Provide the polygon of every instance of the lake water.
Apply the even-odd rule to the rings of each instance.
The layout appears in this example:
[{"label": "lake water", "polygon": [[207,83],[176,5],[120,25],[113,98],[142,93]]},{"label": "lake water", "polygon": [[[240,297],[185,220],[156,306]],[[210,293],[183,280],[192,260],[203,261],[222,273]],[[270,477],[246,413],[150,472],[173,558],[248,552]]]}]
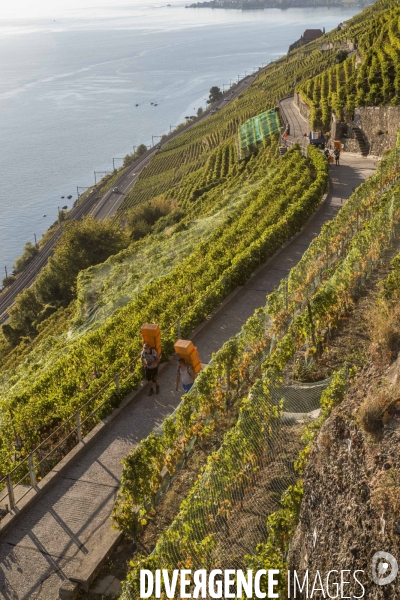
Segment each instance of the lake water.
[{"label": "lake water", "polygon": [[71,194],[76,198],[78,186],[91,186],[94,182],[94,171],[111,171],[113,157],[121,158],[131,151],[134,145],[151,142],[151,135],[160,136],[203,105],[211,85],[228,85],[239,77],[287,52],[288,45],[298,38],[306,28],[332,28],[358,11],[358,7],[252,11],[197,9],[185,9],[184,3],[174,0],[167,2],[134,0],[128,5],[109,6],[110,0],[70,0],[67,9],[53,0],[16,0],[0,7],[0,124],[1,140],[0,163],[0,273],[11,266],[26,241],[39,237],[56,219],[58,206],[72,203],[60,198]]}]

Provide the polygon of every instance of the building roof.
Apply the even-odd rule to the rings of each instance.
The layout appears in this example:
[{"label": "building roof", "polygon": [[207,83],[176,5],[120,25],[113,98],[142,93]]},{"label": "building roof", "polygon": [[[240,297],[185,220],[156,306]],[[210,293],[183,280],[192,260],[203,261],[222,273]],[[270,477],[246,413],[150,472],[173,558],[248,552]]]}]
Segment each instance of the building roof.
[{"label": "building roof", "polygon": [[320,29],[307,29],[302,36],[301,40],[306,41],[312,41],[322,36],[323,34],[322,30]]}]

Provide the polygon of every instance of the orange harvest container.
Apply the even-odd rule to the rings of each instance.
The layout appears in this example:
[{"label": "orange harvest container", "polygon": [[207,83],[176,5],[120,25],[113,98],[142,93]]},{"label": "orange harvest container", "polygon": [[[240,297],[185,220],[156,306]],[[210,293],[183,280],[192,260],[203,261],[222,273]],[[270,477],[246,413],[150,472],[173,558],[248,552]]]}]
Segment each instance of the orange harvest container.
[{"label": "orange harvest container", "polygon": [[161,333],[158,324],[151,324],[145,323],[142,327],[141,331],[143,340],[143,343],[149,343],[150,346],[156,350],[159,355],[161,355]]},{"label": "orange harvest container", "polygon": [[337,147],[339,151],[342,152],[342,145],[340,141],[339,140],[335,140],[334,142],[334,146],[336,149]]},{"label": "orange harvest container", "polygon": [[197,349],[191,341],[185,340],[178,340],[174,345],[175,352],[182,358],[186,361],[185,362],[191,366],[195,374],[199,373],[201,369],[201,365]]}]

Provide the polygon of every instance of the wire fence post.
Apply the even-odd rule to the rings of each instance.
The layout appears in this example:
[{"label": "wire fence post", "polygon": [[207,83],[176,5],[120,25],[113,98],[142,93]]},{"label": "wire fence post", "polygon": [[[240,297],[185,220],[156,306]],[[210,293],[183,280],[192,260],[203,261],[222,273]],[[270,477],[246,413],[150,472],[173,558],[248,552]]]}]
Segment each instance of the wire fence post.
[{"label": "wire fence post", "polygon": [[119,392],[120,390],[119,378],[119,374],[117,374],[114,381],[115,381],[116,391]]},{"label": "wire fence post", "polygon": [[285,278],[285,307],[287,311],[288,309],[288,278]]},{"label": "wire fence post", "polygon": [[15,502],[14,491],[10,473],[8,473],[7,476],[7,485],[9,500],[10,506],[10,510],[13,510],[15,507]]},{"label": "wire fence post", "polygon": [[29,470],[31,486],[34,488],[35,488],[37,484],[36,475],[34,467],[33,455],[31,454],[29,454],[28,460],[29,466]]},{"label": "wire fence post", "polygon": [[82,443],[82,434],[80,416],[80,412],[78,411],[76,411],[76,426],[78,438],[78,442],[81,443]]},{"label": "wire fence post", "polygon": [[178,339],[181,339],[181,329],[180,318],[178,318],[177,323],[177,333]]},{"label": "wire fence post", "polygon": [[312,312],[311,306],[309,301],[307,304],[308,314],[311,328],[311,332],[313,345],[316,349],[317,343],[316,345],[315,329]]}]

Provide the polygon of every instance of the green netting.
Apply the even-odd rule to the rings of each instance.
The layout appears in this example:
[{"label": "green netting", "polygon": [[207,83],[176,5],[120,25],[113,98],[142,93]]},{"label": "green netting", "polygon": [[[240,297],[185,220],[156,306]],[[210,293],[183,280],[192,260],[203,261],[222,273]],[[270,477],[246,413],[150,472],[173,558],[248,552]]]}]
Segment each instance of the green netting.
[{"label": "green netting", "polygon": [[209,458],[206,465],[170,527],[162,534],[152,554],[136,564],[123,585],[121,600],[135,600],[139,597],[137,584],[140,568],[173,570],[179,566],[195,570],[200,569],[227,568],[242,569],[244,556],[254,554],[257,544],[265,540],[265,517],[278,508],[278,500],[287,487],[295,483],[296,477],[288,451],[288,446],[295,443],[293,437],[299,437],[302,426],[317,416],[311,412],[319,408],[321,394],[330,383],[330,379],[311,384],[282,385],[279,378],[267,383],[261,378],[252,387],[247,401],[243,405],[236,425],[225,437],[220,449]]},{"label": "green netting", "polygon": [[262,142],[267,137],[280,130],[280,125],[278,113],[273,109],[260,114],[244,123],[239,130],[239,142],[240,152],[242,153],[258,143]]},{"label": "green netting", "polygon": [[[234,343],[245,342],[255,349],[260,330],[266,338],[254,361],[247,361],[238,347],[237,357],[245,363],[245,369],[226,353],[231,368],[221,375],[222,391],[231,388],[237,373],[247,373],[250,367],[259,366],[264,356],[273,357],[276,348],[279,355],[267,367],[267,360],[262,365],[260,378],[255,381],[243,401],[237,423],[225,436],[219,450],[211,455],[173,522],[161,535],[152,554],[135,561],[123,588],[122,600],[133,600],[138,597],[137,588],[139,568],[161,568],[172,569],[188,565],[192,568],[243,568],[244,557],[253,554],[258,541],[268,536],[263,519],[277,508],[281,492],[296,480],[288,448],[294,442],[301,424],[316,417],[321,395],[330,380],[304,384],[283,382],[283,368],[294,354],[288,350],[304,343],[308,345],[326,334],[329,323],[348,309],[363,283],[376,267],[384,251],[391,246],[400,222],[400,198],[394,187],[397,181],[397,151],[385,157],[378,171],[365,186],[363,192],[356,192],[348,203],[351,214],[344,208],[342,212],[351,223],[354,215],[351,240],[345,235],[346,253],[342,256],[343,239],[335,243],[335,227],[332,223],[319,238],[323,243],[316,253],[315,246],[306,253],[309,269],[314,261],[324,270],[313,273],[314,285],[307,289],[310,312],[305,308],[303,295],[299,298],[291,287],[292,277],[268,298],[266,307],[257,311],[250,330],[247,323]],[[283,326],[276,328],[277,312],[290,312],[290,320],[281,319]],[[293,276],[304,267],[300,264],[292,270]],[[336,261],[329,260],[331,248],[336,254]],[[298,304],[293,309],[291,293]],[[191,393],[198,394],[197,381]],[[314,319],[310,328],[310,313]],[[207,394],[215,384],[210,383]],[[303,317],[294,319],[302,311]],[[277,373],[274,366],[280,365]]]}]

